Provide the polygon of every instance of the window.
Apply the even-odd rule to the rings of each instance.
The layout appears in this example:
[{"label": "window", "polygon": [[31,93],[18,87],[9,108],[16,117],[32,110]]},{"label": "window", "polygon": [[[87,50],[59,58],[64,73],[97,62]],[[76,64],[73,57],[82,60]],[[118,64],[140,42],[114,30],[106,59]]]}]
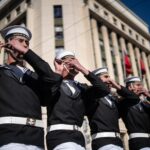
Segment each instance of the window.
[{"label": "window", "polygon": [[118,74],[117,67],[116,63],[113,63],[114,72],[115,78],[116,81],[119,82]]},{"label": "window", "polygon": [[108,12],[104,11],[104,14],[107,18],[108,16]]},{"label": "window", "polygon": [[55,39],[58,40],[62,40],[64,38],[63,33],[63,27],[61,26],[55,26]]},{"label": "window", "polygon": [[99,10],[99,6],[96,4],[94,4],[94,8],[97,10]]},{"label": "window", "polygon": [[129,29],[129,34],[132,35],[132,31],[133,30]]},{"label": "window", "polygon": [[63,27],[61,26],[55,26],[55,32],[63,32]]},{"label": "window", "polygon": [[58,40],[62,40],[63,38],[63,32],[55,32],[55,39]]},{"label": "window", "polygon": [[145,44],[145,40],[143,38],[142,40],[142,44],[144,45]]},{"label": "window", "polygon": [[62,6],[61,5],[58,5],[54,6],[54,18],[62,18]]},{"label": "window", "polygon": [[104,17],[105,19],[109,19],[109,17],[108,12],[104,11]]},{"label": "window", "polygon": [[6,18],[8,23],[9,21],[10,23],[11,19],[10,13]]},{"label": "window", "polygon": [[136,33],[136,40],[139,40],[139,37]]},{"label": "window", "polygon": [[111,46],[110,45],[110,49],[113,62],[117,62],[116,61],[114,56],[116,55],[116,53],[115,49]]},{"label": "window", "polygon": [[107,66],[106,61],[106,59],[104,58],[102,58],[102,66],[105,66],[103,67]]},{"label": "window", "polygon": [[121,24],[121,27],[124,32],[125,30],[125,25],[123,24]]},{"label": "window", "polygon": [[19,15],[21,12],[21,10],[19,6],[16,10],[16,14]]},{"label": "window", "polygon": [[56,52],[63,48],[64,48],[64,38],[63,25],[63,21],[62,6],[60,5],[55,5],[53,11],[54,9],[54,27],[55,31],[54,29],[55,35],[55,50]]},{"label": "window", "polygon": [[113,18],[113,22],[116,26],[117,24],[117,19],[115,18]]},{"label": "window", "polygon": [[[104,45],[103,41],[100,41],[100,46],[101,54],[103,59],[106,59],[105,51],[104,46]],[[107,60],[105,60],[105,61],[106,61]]]},{"label": "window", "polygon": [[103,37],[101,32],[99,32],[99,40],[103,40]]}]

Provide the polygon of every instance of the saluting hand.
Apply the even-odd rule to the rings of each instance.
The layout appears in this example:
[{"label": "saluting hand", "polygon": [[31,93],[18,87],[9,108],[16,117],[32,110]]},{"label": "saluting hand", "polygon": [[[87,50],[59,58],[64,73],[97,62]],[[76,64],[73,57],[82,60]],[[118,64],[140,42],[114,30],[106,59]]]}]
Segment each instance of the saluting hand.
[{"label": "saluting hand", "polygon": [[63,74],[64,65],[61,60],[54,59],[56,60],[54,60],[55,72],[61,75]]},{"label": "saluting hand", "polygon": [[149,105],[150,105],[150,101],[146,100],[144,101],[142,102]]},{"label": "saluting hand", "polygon": [[4,42],[3,44],[0,40],[0,53],[2,49],[4,46]]},{"label": "saluting hand", "polygon": [[89,72],[86,68],[82,66],[78,60],[79,59],[73,58],[75,59],[71,59],[68,63],[71,67],[73,67],[77,70],[81,72],[85,75],[88,75],[89,73]]},{"label": "saluting hand", "polygon": [[150,95],[149,91],[144,88],[143,87],[141,91],[140,89],[140,93],[147,97],[150,97]]},{"label": "saluting hand", "polygon": [[109,82],[113,88],[114,88],[118,90],[122,89],[121,88],[121,87],[118,83],[111,79],[110,78]]}]

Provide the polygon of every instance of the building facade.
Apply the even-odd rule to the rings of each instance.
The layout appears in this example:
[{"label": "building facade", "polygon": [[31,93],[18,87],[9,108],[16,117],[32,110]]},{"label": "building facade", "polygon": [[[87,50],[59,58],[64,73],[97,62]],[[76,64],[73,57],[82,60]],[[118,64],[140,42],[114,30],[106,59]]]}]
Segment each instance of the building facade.
[{"label": "building facade", "polygon": [[[63,49],[74,51],[77,57],[89,70],[93,70],[98,67],[107,66],[112,78],[121,84],[124,84],[124,78],[133,75],[140,76],[144,82],[144,86],[149,90],[150,88],[150,36],[147,24],[137,16],[122,3],[117,0],[45,0],[12,0],[0,0],[0,30],[10,25],[19,24],[26,26],[30,29],[33,34],[33,37],[30,44],[32,49],[44,59],[51,64],[53,69],[53,60],[56,52]],[[120,119],[120,127],[125,146],[127,150],[127,136],[125,127]],[[7,61],[7,55],[2,51],[0,54],[0,63],[3,63]],[[82,82],[88,82],[80,75],[76,78]],[[43,117],[46,121],[46,110],[43,108]],[[84,128],[85,132],[90,132],[85,122]],[[87,133],[87,143],[90,143],[89,135]],[[90,149],[89,144],[87,149]]]}]

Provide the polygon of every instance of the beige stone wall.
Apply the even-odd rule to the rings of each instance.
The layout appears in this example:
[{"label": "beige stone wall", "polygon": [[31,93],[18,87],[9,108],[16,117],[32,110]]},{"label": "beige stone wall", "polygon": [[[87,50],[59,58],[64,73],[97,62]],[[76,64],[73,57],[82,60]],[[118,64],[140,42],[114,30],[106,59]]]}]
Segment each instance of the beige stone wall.
[{"label": "beige stone wall", "polygon": [[[54,24],[53,5],[62,5],[63,9],[63,17],[64,39],[64,46],[66,50],[70,50],[75,52],[76,56],[84,66],[90,70],[93,70],[98,67],[102,67],[102,54],[100,46],[99,35],[99,29],[102,33],[104,46],[105,50],[106,58],[107,65],[109,69],[111,77],[115,79],[114,69],[112,63],[113,57],[115,57],[116,62],[117,66],[117,72],[119,76],[119,83],[123,84],[124,78],[123,69],[121,65],[121,59],[119,49],[129,49],[129,53],[131,57],[132,66],[134,75],[138,75],[139,64],[136,64],[135,59],[136,58],[142,57],[145,64],[146,69],[146,73],[144,81],[145,87],[150,88],[150,46],[149,42],[150,38],[147,25],[142,21],[135,15],[129,11],[127,11],[125,7],[116,1],[111,3],[109,8],[113,8],[120,12],[117,16],[110,10],[102,5],[101,0],[97,1],[93,0],[88,0],[87,4],[83,3],[83,0],[38,0],[34,1],[31,1],[31,5],[27,7],[27,5],[24,0],[20,5],[22,12],[26,12],[27,20],[27,26],[31,31],[33,33],[33,37],[30,44],[32,49],[50,64],[54,70],[53,61],[55,54],[55,45]],[[126,144],[128,138],[126,134],[126,130],[121,120],[120,125],[121,131],[124,135],[123,138]],[[7,16],[0,20],[0,29],[1,29],[8,25],[6,18]],[[112,45],[115,50],[115,56],[111,55],[110,50],[110,42],[109,35],[112,39]],[[81,73],[76,79],[82,82],[86,82],[88,83]],[[10,13],[12,16],[12,22],[18,17],[13,9]],[[43,107],[43,118],[46,127],[46,112]],[[3,52],[0,53],[0,63],[4,62],[3,61]],[[134,24],[138,24],[138,28],[143,32],[140,32],[134,28]],[[126,17],[126,20],[121,19],[120,15]],[[127,19],[132,20],[132,26]],[[114,17],[118,21],[114,24]],[[132,35],[130,35],[129,30],[132,30]],[[125,29],[122,29],[122,23],[125,27]],[[138,35],[139,40],[136,39],[136,35]],[[97,26],[100,22],[101,27]],[[142,40],[145,40],[143,45]],[[127,144],[126,145],[126,149],[128,149]],[[121,13],[125,11],[127,13]],[[142,50],[142,53],[139,51]]]}]

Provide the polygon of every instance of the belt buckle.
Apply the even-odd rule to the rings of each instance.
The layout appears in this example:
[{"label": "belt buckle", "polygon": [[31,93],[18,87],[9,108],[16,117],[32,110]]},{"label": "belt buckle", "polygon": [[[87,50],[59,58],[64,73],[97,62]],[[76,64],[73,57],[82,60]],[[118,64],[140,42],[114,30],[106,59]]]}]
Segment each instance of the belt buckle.
[{"label": "belt buckle", "polygon": [[79,131],[79,127],[77,125],[73,125],[73,130],[75,130]]},{"label": "belt buckle", "polygon": [[119,138],[120,138],[119,133],[115,132],[115,136]]},{"label": "belt buckle", "polygon": [[27,118],[26,125],[35,126],[36,120],[36,119],[31,118]]},{"label": "belt buckle", "polygon": [[46,128],[47,132],[49,132],[51,128],[51,126],[49,126]]}]

